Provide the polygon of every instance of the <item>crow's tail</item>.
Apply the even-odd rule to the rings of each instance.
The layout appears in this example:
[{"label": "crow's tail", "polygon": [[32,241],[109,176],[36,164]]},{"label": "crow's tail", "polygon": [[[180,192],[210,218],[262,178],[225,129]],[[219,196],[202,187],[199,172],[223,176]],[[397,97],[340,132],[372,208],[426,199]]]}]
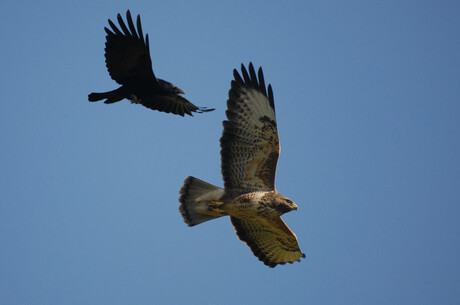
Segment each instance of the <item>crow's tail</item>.
[{"label": "crow's tail", "polygon": [[124,98],[125,97],[120,94],[120,88],[115,90],[107,92],[99,93],[92,93],[88,95],[88,100],[91,102],[99,101],[105,99],[107,99],[103,102],[108,104],[118,102]]}]

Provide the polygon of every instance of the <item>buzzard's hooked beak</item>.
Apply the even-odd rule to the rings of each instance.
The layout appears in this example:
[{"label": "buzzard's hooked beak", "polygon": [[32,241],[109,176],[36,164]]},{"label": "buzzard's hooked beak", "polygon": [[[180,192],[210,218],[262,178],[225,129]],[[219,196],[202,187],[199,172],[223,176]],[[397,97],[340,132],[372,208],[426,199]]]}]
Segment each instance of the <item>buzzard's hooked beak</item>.
[{"label": "buzzard's hooked beak", "polygon": [[291,200],[287,198],[286,197],[284,204],[285,207],[288,211],[297,210],[298,207],[296,203]]}]

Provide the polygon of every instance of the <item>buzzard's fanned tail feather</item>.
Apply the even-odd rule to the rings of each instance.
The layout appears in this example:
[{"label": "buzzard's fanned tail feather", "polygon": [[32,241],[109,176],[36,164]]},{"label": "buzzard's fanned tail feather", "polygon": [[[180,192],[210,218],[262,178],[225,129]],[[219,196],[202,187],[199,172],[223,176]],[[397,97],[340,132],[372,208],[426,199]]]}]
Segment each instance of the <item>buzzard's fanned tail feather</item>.
[{"label": "buzzard's fanned tail feather", "polygon": [[223,189],[193,177],[190,176],[185,179],[184,184],[180,191],[180,196],[179,200],[181,204],[179,210],[183,217],[185,223],[192,226],[217,218],[223,216],[212,212],[209,207],[210,200],[219,200],[224,191]]}]

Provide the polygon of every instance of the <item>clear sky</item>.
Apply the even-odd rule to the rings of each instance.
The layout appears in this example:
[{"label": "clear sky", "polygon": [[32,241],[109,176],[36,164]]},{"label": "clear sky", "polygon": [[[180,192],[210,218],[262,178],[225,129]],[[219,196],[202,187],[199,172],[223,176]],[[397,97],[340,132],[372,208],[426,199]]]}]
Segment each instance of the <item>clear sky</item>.
[{"label": "clear sky", "polygon": [[[0,108],[0,304],[254,304],[460,304],[460,1],[180,1],[17,1],[0,1]],[[308,257],[300,263],[269,268],[257,260],[243,242],[239,241],[227,217],[191,228],[185,225],[178,211],[178,192],[188,174],[221,186],[219,143],[233,69],[251,61],[264,69],[266,82],[273,85],[282,151],[277,170],[277,190],[297,202],[299,209],[282,217],[298,236],[300,247]],[[141,14],[144,32],[149,34],[154,72],[188,92],[185,97],[199,106],[215,107],[217,111],[185,118],[161,113],[125,101],[111,105],[87,102],[89,92],[113,90],[118,86],[108,75],[104,61],[105,25],[120,12],[124,15],[129,8],[133,15]]]}]

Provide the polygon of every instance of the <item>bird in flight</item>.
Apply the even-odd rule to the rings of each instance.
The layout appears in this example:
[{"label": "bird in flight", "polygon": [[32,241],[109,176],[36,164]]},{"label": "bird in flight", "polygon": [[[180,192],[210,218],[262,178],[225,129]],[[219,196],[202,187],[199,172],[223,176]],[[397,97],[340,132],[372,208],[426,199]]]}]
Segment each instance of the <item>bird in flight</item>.
[{"label": "bird in flight", "polygon": [[221,150],[221,166],[224,183],[224,189],[190,176],[186,178],[180,192],[180,211],[186,224],[193,226],[228,214],[238,237],[248,245],[256,257],[271,268],[279,264],[292,263],[305,257],[299,247],[296,236],[283,221],[280,216],[285,213],[297,209],[297,205],[290,199],[279,194],[275,187],[275,173],[280,150],[272,87],[268,84],[268,91],[265,86],[263,72],[260,67],[257,75],[251,62],[248,70],[242,65],[242,78],[235,68],[227,105],[228,109],[226,112],[227,120],[223,121],[223,133],[220,140]]},{"label": "bird in flight", "polygon": [[112,30],[104,28],[107,34],[106,38],[105,51],[106,65],[111,78],[121,85],[118,89],[101,93],[91,93],[88,97],[89,101],[93,102],[105,99],[104,103],[108,104],[117,102],[127,98],[133,103],[140,104],[150,109],[184,116],[184,114],[192,116],[192,112],[201,113],[215,110],[204,107],[197,107],[182,96],[185,92],[171,83],[156,77],[153,71],[149,48],[149,41],[148,34],[144,37],[142,30],[140,16],[137,16],[137,30],[134,24],[129,9],[126,16],[128,26],[127,27],[120,14],[116,15],[121,31],[109,18],[108,22]]}]

